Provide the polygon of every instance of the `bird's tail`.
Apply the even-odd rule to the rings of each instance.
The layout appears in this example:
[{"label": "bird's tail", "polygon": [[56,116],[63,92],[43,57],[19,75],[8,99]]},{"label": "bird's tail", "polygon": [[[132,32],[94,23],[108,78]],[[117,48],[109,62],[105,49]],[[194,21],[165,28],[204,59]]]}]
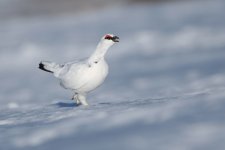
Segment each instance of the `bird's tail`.
[{"label": "bird's tail", "polygon": [[62,67],[60,65],[52,62],[47,61],[43,61],[39,63],[39,69],[40,69],[47,72],[53,73],[60,69]]}]

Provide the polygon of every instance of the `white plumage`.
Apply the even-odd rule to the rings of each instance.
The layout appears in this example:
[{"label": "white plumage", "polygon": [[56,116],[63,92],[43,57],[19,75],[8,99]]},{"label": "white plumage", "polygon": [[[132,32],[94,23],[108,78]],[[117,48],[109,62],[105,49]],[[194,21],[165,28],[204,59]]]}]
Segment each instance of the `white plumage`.
[{"label": "white plumage", "polygon": [[91,91],[93,90],[103,83],[105,79],[108,74],[108,65],[104,57],[107,51],[115,42],[119,42],[119,38],[118,37],[113,35],[114,34],[106,34],[106,35],[102,37],[96,49],[92,55],[87,59],[80,61],[76,61],[63,64],[59,64],[52,62],[47,61],[43,61],[39,64],[39,68],[45,71],[53,73],[55,77],[59,79],[60,83],[61,86],[67,89],[73,90],[74,94],[73,99],[75,99],[78,105],[79,104],[88,105],[87,101],[86,100],[86,94]]}]

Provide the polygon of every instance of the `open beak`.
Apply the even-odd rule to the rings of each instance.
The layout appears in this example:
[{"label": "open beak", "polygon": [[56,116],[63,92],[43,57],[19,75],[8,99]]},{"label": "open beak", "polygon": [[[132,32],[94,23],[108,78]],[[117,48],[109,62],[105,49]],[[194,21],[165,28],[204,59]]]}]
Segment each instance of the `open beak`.
[{"label": "open beak", "polygon": [[119,37],[118,36],[114,36],[113,38],[112,36],[112,41],[117,42],[119,42]]}]

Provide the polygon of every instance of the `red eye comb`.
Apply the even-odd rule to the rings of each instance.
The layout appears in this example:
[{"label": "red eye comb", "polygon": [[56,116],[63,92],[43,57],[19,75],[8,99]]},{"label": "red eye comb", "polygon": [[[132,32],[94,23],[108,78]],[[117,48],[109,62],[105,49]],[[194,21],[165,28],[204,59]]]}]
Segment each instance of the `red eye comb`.
[{"label": "red eye comb", "polygon": [[105,39],[112,39],[112,36],[111,35],[107,35],[106,34]]}]

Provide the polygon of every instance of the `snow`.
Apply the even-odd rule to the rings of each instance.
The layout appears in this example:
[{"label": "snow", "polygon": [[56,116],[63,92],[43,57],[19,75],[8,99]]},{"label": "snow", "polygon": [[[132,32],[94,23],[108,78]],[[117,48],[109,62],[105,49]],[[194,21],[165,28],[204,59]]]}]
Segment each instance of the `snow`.
[{"label": "snow", "polygon": [[[42,17],[1,21],[0,28],[0,79],[1,83],[0,90],[0,149],[5,150],[24,149],[43,150],[51,149],[60,150],[81,149],[108,150],[121,149],[125,150],[130,149],[179,150],[200,149],[209,150],[214,149],[221,150],[225,149],[225,123],[224,119],[225,109],[225,73],[224,69],[225,59],[225,22],[224,18],[225,10],[225,1],[221,0],[213,1],[190,1],[154,4],[138,4],[103,10],[90,14],[82,14],[75,16],[65,16],[48,18]],[[109,32],[119,36],[120,43],[112,47],[107,54],[107,58],[110,68],[108,77],[105,83],[87,97],[91,107],[77,106],[71,99],[72,93],[61,88],[56,80],[49,74],[38,69],[38,63],[42,60],[50,60],[58,62],[65,62],[88,56],[92,53],[101,36]]]}]

